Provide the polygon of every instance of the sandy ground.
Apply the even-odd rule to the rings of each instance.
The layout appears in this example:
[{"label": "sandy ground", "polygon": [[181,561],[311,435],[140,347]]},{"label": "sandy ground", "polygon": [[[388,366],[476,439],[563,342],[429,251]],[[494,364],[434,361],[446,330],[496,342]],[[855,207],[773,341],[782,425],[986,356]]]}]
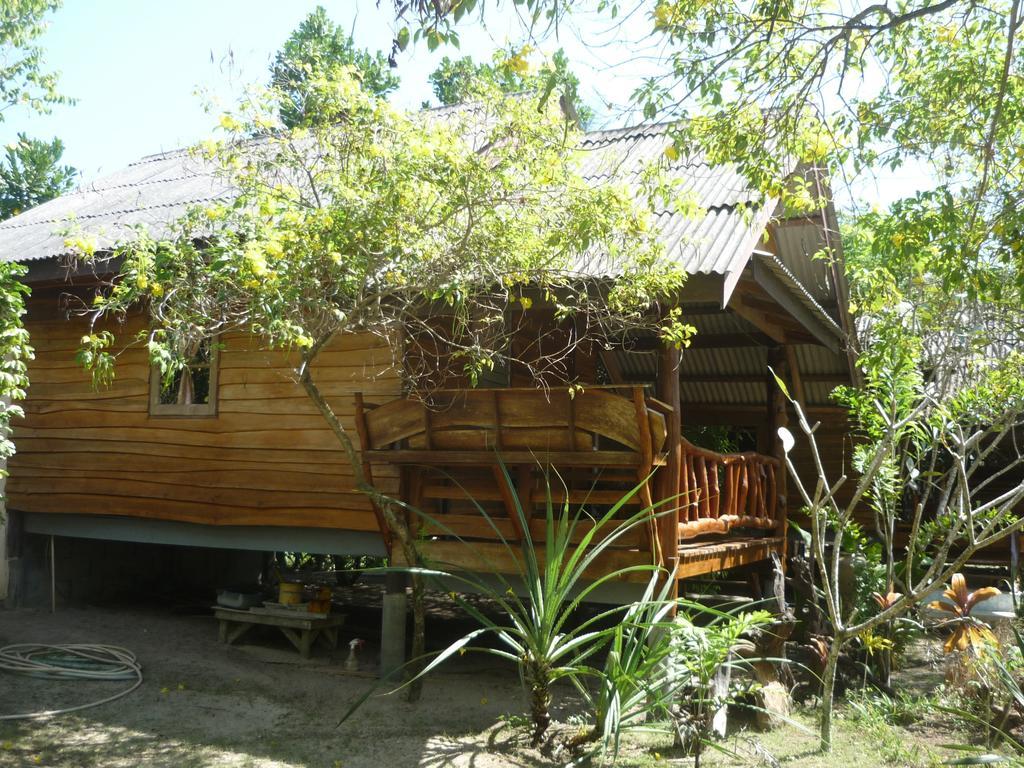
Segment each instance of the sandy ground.
[{"label": "sandy ground", "polygon": [[[143,665],[145,681],[137,691],[111,704],[40,722],[0,723],[0,766],[59,766],[68,768],[138,766],[343,766],[349,768],[388,766],[497,766],[534,764],[530,757],[515,755],[523,730],[510,728],[505,720],[510,704],[518,711],[523,698],[516,673],[484,657],[463,657],[427,681],[421,703],[407,705],[398,694],[371,698],[357,715],[338,728],[339,717],[377,681],[369,670],[354,674],[342,668],[354,630],[344,631],[338,651],[331,654],[321,647],[309,661],[302,659],[275,630],[261,631],[234,647],[218,644],[216,622],[209,616],[120,607],[115,608],[65,608],[52,615],[44,611],[0,611],[0,646],[15,643],[105,643],[131,648]],[[116,692],[121,683],[57,683],[0,674],[0,714],[69,706]],[[375,665],[376,650],[371,644],[360,654],[365,666]]]},{"label": "sandy ground", "polygon": [[[145,682],[138,690],[115,702],[74,714],[36,721],[0,722],[0,768],[47,766],[54,768],[202,767],[229,768],[447,768],[550,767],[558,764],[527,748],[526,701],[515,672],[499,660],[481,655],[458,657],[427,679],[421,701],[410,706],[399,694],[372,696],[351,720],[338,727],[340,715],[375,685],[376,648],[371,642],[360,655],[365,669],[354,673],[344,670],[348,639],[373,637],[379,621],[373,585],[349,591],[348,620],[338,652],[319,649],[313,659],[303,660],[274,629],[262,631],[231,647],[218,643],[216,623],[210,614],[168,606],[80,608],[59,608],[55,616],[41,610],[0,611],[0,646],[15,643],[105,643],[132,649],[144,667]],[[738,729],[725,744],[707,754],[708,767],[795,765],[801,768],[931,766],[941,762],[933,747],[952,738],[948,727],[869,730],[863,722],[838,714],[835,754],[817,755],[812,712],[797,712],[791,725],[766,735]],[[122,683],[56,683],[0,673],[0,714],[70,706],[113,694]],[[624,746],[623,767],[692,766],[692,759],[674,751],[665,736],[632,736]],[[427,635],[435,645],[449,642],[469,626],[437,596],[433,602]],[[916,678],[907,688],[933,689],[942,675],[921,659],[914,664]],[[573,723],[572,697],[564,690],[557,692],[556,721]]]}]

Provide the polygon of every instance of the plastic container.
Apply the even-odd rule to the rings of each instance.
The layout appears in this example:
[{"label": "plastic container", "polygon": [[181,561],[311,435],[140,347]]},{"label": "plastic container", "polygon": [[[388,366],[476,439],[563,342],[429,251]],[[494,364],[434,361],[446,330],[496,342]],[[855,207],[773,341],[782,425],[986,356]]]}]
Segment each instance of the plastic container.
[{"label": "plastic container", "polygon": [[299,582],[286,582],[282,581],[279,585],[279,593],[278,602],[283,605],[294,605],[303,602],[303,584]]},{"label": "plastic container", "polygon": [[308,603],[308,610],[313,613],[328,614],[331,608],[332,592],[329,586],[321,586],[315,589],[315,593]]},{"label": "plastic container", "polygon": [[231,589],[221,589],[217,591],[217,604],[223,607],[244,610],[260,605],[263,601],[263,597],[261,593],[257,592],[248,592]]}]

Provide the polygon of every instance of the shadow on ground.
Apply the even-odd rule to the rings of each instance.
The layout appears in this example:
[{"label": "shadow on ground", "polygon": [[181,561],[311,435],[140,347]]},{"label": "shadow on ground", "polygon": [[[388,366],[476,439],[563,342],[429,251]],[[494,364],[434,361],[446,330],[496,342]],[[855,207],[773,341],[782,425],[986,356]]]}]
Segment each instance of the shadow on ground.
[{"label": "shadow on ground", "polygon": [[[514,761],[509,735],[482,747],[480,734],[503,725],[505,713],[522,711],[523,695],[514,671],[487,657],[469,656],[457,659],[426,681],[421,702],[406,704],[401,693],[387,695],[374,676],[377,646],[372,634],[380,619],[373,605],[353,600],[351,621],[343,632],[337,652],[320,649],[313,659],[303,661],[275,631],[255,632],[240,646],[225,646],[218,643],[216,622],[209,616],[174,608],[121,606],[64,608],[55,613],[28,610],[0,612],[0,643],[104,643],[130,648],[143,664],[145,681],[137,691],[113,703],[48,720],[0,722],[0,766],[44,765],[65,768],[148,766],[175,768],[183,766],[342,766],[349,768],[388,766],[464,766],[533,765]],[[0,714],[70,706],[117,691],[117,683],[55,683],[0,673]],[[465,629],[458,615],[436,598],[429,634],[436,643],[444,643]],[[363,669],[353,674],[345,669],[348,639],[358,636],[370,640],[360,655]],[[338,727],[340,715],[373,686],[379,686],[355,716]]]}]

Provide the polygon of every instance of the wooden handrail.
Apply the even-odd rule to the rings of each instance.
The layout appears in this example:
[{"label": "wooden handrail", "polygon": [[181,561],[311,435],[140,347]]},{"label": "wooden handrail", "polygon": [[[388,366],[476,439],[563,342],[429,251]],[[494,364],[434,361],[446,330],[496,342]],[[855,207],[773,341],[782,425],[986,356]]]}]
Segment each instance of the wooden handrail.
[{"label": "wooden handrail", "polygon": [[606,445],[637,451],[645,465],[652,466],[662,461],[666,435],[666,414],[650,406],[641,386],[632,386],[628,397],[598,387],[571,395],[564,391],[545,392],[535,389],[509,389],[495,388],[467,390],[435,397],[432,404],[419,399],[400,398],[365,411],[367,449],[411,448],[443,451],[469,449],[584,451],[603,450]]},{"label": "wooden handrail", "polygon": [[777,514],[780,507],[777,496],[778,482],[776,473],[782,469],[778,459],[753,452],[741,452],[724,454],[700,447],[682,439],[681,500],[679,535],[682,540],[709,533],[726,533],[734,527],[757,528],[768,530],[778,527],[779,521]]},{"label": "wooden handrail", "polygon": [[[447,473],[484,481],[485,501],[502,504],[511,537],[521,541],[525,533],[518,524],[517,507],[521,505],[531,517],[539,500],[533,492],[538,466],[549,465],[562,471],[567,486],[566,503],[611,506],[630,488],[638,487],[636,505],[654,508],[652,478],[668,461],[666,415],[672,408],[649,397],[641,384],[586,386],[576,393],[562,388],[493,388],[437,390],[421,398],[398,398],[369,409],[357,394],[358,425],[362,458],[368,474],[376,464],[398,467],[410,488],[415,480],[421,490],[407,499],[414,508],[426,498],[434,507],[432,514],[456,524],[473,538],[490,538],[484,527],[471,525],[458,509],[435,491],[423,496],[424,478]],[[649,551],[653,562],[668,562],[654,516],[621,546]],[[676,532],[674,515],[664,540],[672,543]],[[500,465],[504,464],[514,478],[511,488]]]},{"label": "wooden handrail", "polygon": [[720,461],[727,464],[740,462],[744,460],[753,460],[771,464],[775,466],[780,466],[780,462],[777,458],[752,451],[722,454],[693,444],[684,438],[681,440],[684,451],[693,455],[698,455],[710,460]]},{"label": "wooden handrail", "polygon": [[[551,386],[546,388],[538,387],[483,387],[439,388],[420,393],[412,393],[420,397],[438,393],[467,393],[492,391],[503,392],[533,392],[542,393],[546,391],[567,391],[574,389],[581,391],[592,390],[621,390],[646,389],[653,388],[651,384],[640,382],[621,384],[584,384],[576,386],[564,385]],[[670,408],[667,404],[662,404]]]}]

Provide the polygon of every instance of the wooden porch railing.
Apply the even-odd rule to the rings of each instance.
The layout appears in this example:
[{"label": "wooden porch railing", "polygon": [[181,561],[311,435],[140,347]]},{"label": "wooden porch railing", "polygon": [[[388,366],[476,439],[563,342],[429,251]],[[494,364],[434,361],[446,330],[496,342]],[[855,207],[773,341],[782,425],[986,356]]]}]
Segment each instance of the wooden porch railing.
[{"label": "wooden porch railing", "polygon": [[[639,485],[637,495],[627,504],[629,511],[653,505],[651,474],[665,462],[666,406],[646,396],[642,385],[614,386],[591,385],[573,393],[566,389],[510,388],[438,391],[426,402],[405,397],[379,405],[367,404],[356,394],[356,420],[366,475],[372,480],[374,463],[396,466],[402,475],[403,499],[426,514],[409,513],[411,526],[424,535],[444,537],[458,536],[472,541],[521,540],[525,534],[516,508],[521,505],[531,519],[549,500],[606,509]],[[657,528],[654,520],[618,539],[618,546],[655,553]],[[543,518],[530,521],[532,535],[543,535]],[[378,524],[387,543],[390,535],[378,513]],[[546,478],[547,466],[559,472],[557,478]],[[581,537],[589,525],[583,521],[577,527]],[[478,509],[486,508],[490,520],[483,520]]]},{"label": "wooden porch railing", "polygon": [[722,454],[693,445],[684,439],[682,443],[680,481],[679,539],[683,540],[706,534],[727,533],[734,527],[774,530],[781,522],[780,512],[785,502],[780,499],[777,473],[782,470],[778,459],[753,452]]},{"label": "wooden porch railing", "polygon": [[[659,514],[618,539],[606,555],[620,565],[658,563],[680,578],[763,559],[778,540],[750,533],[782,528],[784,505],[780,503],[779,461],[756,453],[721,454],[671,439],[668,429],[672,407],[646,395],[641,386],[613,387],[591,386],[571,396],[567,390],[487,389],[437,392],[430,403],[404,397],[378,406],[363,403],[360,394],[355,397],[357,427],[366,474],[372,481],[375,465],[388,465],[399,472],[402,498],[408,502],[407,522],[422,537],[421,548],[439,562],[453,563],[475,552],[501,558],[510,552],[505,542],[523,540],[526,532],[516,508],[524,508],[531,536],[538,540],[544,533],[543,509],[550,500],[588,507],[591,514],[605,510],[635,488],[640,488],[621,514],[656,505]],[[546,467],[556,468],[559,479],[550,491]],[[683,545],[684,541],[708,534],[712,539]],[[375,510],[386,543],[390,533]],[[580,539],[589,528],[584,520],[577,526]]]}]

